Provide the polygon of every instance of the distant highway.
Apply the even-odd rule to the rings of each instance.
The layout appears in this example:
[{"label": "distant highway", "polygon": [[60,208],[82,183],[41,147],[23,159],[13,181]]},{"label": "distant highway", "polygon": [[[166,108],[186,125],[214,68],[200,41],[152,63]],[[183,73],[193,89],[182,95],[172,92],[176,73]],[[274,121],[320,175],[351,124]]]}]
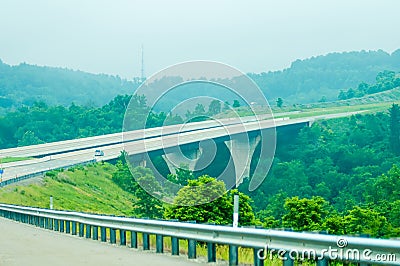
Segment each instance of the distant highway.
[{"label": "distant highway", "polygon": [[[101,136],[76,140],[50,143],[25,147],[2,150],[0,154],[1,157],[12,156],[16,157],[35,156],[39,154],[53,154],[40,159],[35,159],[19,163],[3,164],[4,171],[3,180],[11,179],[19,176],[36,173],[96,159],[103,160],[110,160],[118,158],[122,150],[126,149],[129,154],[141,154],[146,152],[159,150],[185,144],[195,143],[205,140],[211,139],[264,129],[303,123],[312,123],[312,121],[322,119],[329,119],[349,116],[360,112],[350,112],[304,118],[291,119],[285,118],[265,120],[254,122],[254,117],[250,117],[244,118],[239,124],[237,119],[224,119],[225,124],[221,124],[214,121],[207,121],[182,125],[177,125],[160,128],[153,128],[129,132],[127,138],[124,137],[124,141],[129,141],[128,145],[122,143],[122,133]],[[94,153],[95,147],[101,147],[104,152],[105,156],[95,158]]]}]

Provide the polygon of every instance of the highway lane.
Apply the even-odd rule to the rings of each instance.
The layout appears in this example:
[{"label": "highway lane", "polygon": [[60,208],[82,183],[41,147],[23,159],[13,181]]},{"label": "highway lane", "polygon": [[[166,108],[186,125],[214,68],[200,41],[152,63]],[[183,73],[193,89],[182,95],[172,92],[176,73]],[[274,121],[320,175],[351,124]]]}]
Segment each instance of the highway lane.
[{"label": "highway lane", "polygon": [[[135,130],[129,132],[109,134],[99,136],[69,140],[55,142],[21,147],[5,149],[0,150],[0,158],[11,157],[40,157],[52,154],[67,152],[73,150],[86,149],[100,147],[121,143],[123,141],[130,141],[155,137],[163,135],[176,134],[191,131],[242,123],[246,123],[255,121],[255,116],[246,116],[248,117],[231,118],[227,118],[215,120],[211,120],[175,125],[154,128]],[[258,115],[259,120],[264,120],[273,118],[271,114]],[[275,117],[298,113],[298,111],[291,112],[287,112],[274,114]]]},{"label": "highway lane", "polygon": [[[110,134],[92,137],[70,140],[48,143],[36,145],[14,148],[0,150],[0,158],[11,157],[36,157],[65,152],[81,149],[85,149],[117,144],[123,141],[132,141],[155,137],[163,135],[176,134],[190,131],[199,130],[241,123],[246,123],[256,120],[252,115],[247,117],[222,119],[218,120],[211,120],[175,125],[153,128],[135,130],[127,132]],[[259,119],[266,119],[271,118],[271,115],[261,115]]]},{"label": "highway lane", "polygon": [[170,255],[131,249],[127,247],[121,247],[81,238],[74,236],[60,233],[0,218],[0,265],[15,266],[25,265],[36,266],[48,265],[67,266],[73,265],[78,266],[94,266],[105,265],[109,266],[132,265],[162,265],[169,266],[206,265],[205,259],[201,258],[196,260],[188,260],[185,255],[175,256]]},{"label": "highway lane", "polygon": [[257,122],[251,122],[240,124],[235,124],[227,126],[210,128],[189,132],[150,138],[143,140],[138,140],[123,144],[118,144],[102,147],[106,156],[94,157],[94,149],[88,149],[54,155],[51,156],[51,160],[31,162],[33,164],[24,165],[13,167],[4,167],[3,181],[18,176],[30,174],[51,169],[64,167],[74,163],[82,162],[95,159],[100,160],[108,160],[117,158],[124,149],[130,154],[141,154],[149,151],[153,151],[201,141],[240,133],[269,128],[289,125],[299,123],[303,123],[321,119],[329,119],[349,116],[360,112],[352,112],[350,113],[344,113],[327,115],[323,115],[306,118],[288,119],[283,118],[274,120],[264,120]]}]

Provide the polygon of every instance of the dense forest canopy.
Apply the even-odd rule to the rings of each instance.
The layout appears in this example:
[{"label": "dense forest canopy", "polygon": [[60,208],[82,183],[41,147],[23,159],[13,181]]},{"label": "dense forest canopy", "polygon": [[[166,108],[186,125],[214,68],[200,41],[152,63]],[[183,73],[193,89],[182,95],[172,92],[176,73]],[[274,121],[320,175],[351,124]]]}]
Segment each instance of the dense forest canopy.
[{"label": "dense forest canopy", "polygon": [[68,106],[72,103],[79,104],[100,106],[106,104],[113,98],[119,94],[132,94],[139,84],[138,82],[133,82],[122,79],[117,76],[113,76],[102,74],[97,75],[63,68],[46,67],[31,65],[24,63],[14,66],[7,65],[0,60],[0,108],[6,108],[26,106],[30,106],[37,101],[43,101],[50,105],[61,105]]},{"label": "dense forest canopy", "polygon": [[[362,82],[373,83],[377,74],[386,70],[398,72],[400,68],[400,49],[390,54],[378,49],[378,51],[369,51],[334,53],[293,62],[289,68],[279,71],[257,74],[249,72],[249,75],[258,85],[271,103],[279,97],[284,99],[285,103],[305,103],[316,102],[322,99],[327,100],[336,100],[340,90],[346,90],[357,87]],[[43,101],[50,105],[59,105],[68,106],[72,103],[99,106],[106,104],[112,98],[120,94],[132,94],[140,84],[139,79],[128,81],[117,76],[97,75],[61,68],[35,66],[24,63],[14,66],[7,65],[0,60],[0,113],[15,107],[30,106],[37,101]],[[212,94],[213,89],[208,89]]]}]

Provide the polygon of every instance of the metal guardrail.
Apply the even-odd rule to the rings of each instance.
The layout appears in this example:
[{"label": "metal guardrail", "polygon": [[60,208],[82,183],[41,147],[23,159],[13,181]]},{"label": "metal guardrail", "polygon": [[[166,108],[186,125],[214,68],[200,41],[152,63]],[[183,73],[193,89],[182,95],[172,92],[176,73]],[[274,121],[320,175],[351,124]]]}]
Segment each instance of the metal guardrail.
[{"label": "metal guardrail", "polygon": [[179,255],[179,239],[188,239],[188,258],[196,258],[196,241],[206,242],[208,249],[208,262],[216,262],[216,244],[229,245],[230,265],[238,265],[238,246],[254,248],[254,265],[263,265],[263,260],[272,254],[282,259],[284,265],[293,265],[295,259],[312,259],[317,261],[317,265],[328,265],[330,260],[338,260],[358,262],[364,265],[376,264],[393,265],[400,265],[400,240],[379,239],[294,232],[249,228],[236,228],[223,226],[143,219],[110,216],[64,211],[0,204],[0,216],[44,228],[64,232],[82,237],[91,238],[99,241],[99,229],[101,242],[107,242],[107,231],[110,237],[109,242],[116,245],[116,232],[119,231],[120,245],[127,245],[126,236],[127,231],[131,232],[130,246],[134,249],[138,247],[137,233],[143,234],[143,250],[150,250],[150,240],[149,235],[156,234],[156,252],[163,253],[163,237],[171,237],[172,255]]},{"label": "metal guardrail", "polygon": [[92,160],[90,160],[82,162],[71,164],[66,165],[61,167],[58,167],[50,168],[46,170],[24,175],[9,179],[5,180],[0,182],[0,187],[2,187],[25,180],[31,178],[43,175],[48,172],[50,171],[62,169],[66,170],[72,167],[78,166],[81,165],[86,165],[91,163],[95,163],[97,161],[94,159]]}]

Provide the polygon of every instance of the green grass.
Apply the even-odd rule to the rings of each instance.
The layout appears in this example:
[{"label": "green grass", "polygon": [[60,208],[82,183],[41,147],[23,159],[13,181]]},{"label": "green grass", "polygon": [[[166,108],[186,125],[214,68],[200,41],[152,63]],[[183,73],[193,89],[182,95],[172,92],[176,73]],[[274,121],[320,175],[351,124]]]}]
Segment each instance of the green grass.
[{"label": "green grass", "polygon": [[[275,114],[274,117],[277,118],[281,117],[298,118],[331,114],[340,113],[361,111],[365,111],[365,113],[373,113],[387,111],[393,103],[400,104],[400,96],[392,99],[387,101],[378,101],[383,97],[377,97],[381,94],[384,94],[384,92],[376,94],[367,97],[327,103],[322,103],[298,105],[296,107],[290,106],[282,108],[272,108],[272,110]],[[240,107],[232,111],[227,111],[216,116],[216,118],[227,118],[241,116],[241,117],[254,115],[248,107]],[[256,107],[257,114],[268,114],[271,112],[264,108]],[[289,112],[293,112],[297,111],[292,114],[287,114],[279,115],[279,113]],[[399,94],[400,95],[400,88],[398,88]]]},{"label": "green grass", "polygon": [[77,167],[68,171],[58,172],[53,171],[44,179],[42,184],[33,184],[26,186],[7,186],[0,189],[0,202],[12,204],[45,208],[49,208],[49,197],[53,195],[54,209],[79,211],[86,212],[129,216],[134,214],[134,197],[117,186],[111,179],[112,174],[115,170],[115,166],[107,163],[91,165],[83,167]]},{"label": "green grass", "polygon": [[30,157],[7,157],[3,158],[0,158],[0,163],[6,163],[15,162],[29,160],[33,158]]}]

